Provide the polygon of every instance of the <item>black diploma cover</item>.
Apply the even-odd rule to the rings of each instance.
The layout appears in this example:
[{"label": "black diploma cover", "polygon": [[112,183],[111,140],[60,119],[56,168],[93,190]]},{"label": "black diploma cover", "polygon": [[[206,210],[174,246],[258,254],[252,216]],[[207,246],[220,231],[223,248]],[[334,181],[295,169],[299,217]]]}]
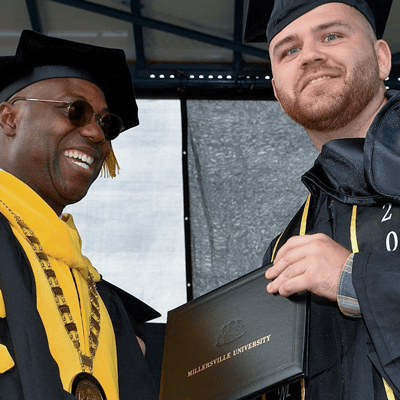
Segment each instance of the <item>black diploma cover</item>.
[{"label": "black diploma cover", "polygon": [[236,400],[250,398],[296,381],[306,376],[307,361],[308,299],[307,293],[298,294],[287,298],[267,293],[266,288],[267,281],[264,276],[267,265],[169,312],[167,322],[163,361],[160,396],[160,400]]}]

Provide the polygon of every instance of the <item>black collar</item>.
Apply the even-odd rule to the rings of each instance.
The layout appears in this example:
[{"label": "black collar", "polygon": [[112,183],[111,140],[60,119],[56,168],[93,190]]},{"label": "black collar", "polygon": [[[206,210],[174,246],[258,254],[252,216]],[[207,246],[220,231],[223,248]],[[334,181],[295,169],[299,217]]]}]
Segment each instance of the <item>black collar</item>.
[{"label": "black collar", "polygon": [[389,101],[384,105],[375,118],[368,131],[365,139],[339,139],[331,141],[325,144],[313,167],[303,175],[302,180],[312,194],[316,195],[320,191],[325,193],[342,202],[350,204],[367,205],[381,204],[389,201],[400,203],[400,92],[394,91],[389,91],[385,94]]}]

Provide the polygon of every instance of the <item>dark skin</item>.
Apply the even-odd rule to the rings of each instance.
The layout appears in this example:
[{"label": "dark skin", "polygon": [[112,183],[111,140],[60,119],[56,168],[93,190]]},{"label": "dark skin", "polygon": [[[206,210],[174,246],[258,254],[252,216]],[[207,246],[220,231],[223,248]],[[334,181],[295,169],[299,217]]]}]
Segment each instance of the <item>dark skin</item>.
[{"label": "dark skin", "polygon": [[[105,139],[103,132],[93,117],[90,123],[82,127],[75,127],[70,123],[65,109],[44,103],[20,101],[10,104],[14,98],[31,98],[51,100],[73,101],[79,99],[85,100],[91,104],[96,115],[100,117],[109,111],[103,92],[95,85],[85,80],[72,78],[60,78],[38,82],[12,96],[8,102],[0,103],[0,168],[12,174],[28,185],[45,200],[58,216],[67,205],[80,201],[86,194],[91,185],[96,179],[111,148],[111,142]],[[70,152],[87,156],[81,160],[71,157]],[[141,338],[137,337],[141,350],[145,354],[145,345]]]},{"label": "dark skin", "polygon": [[[13,95],[9,102],[0,103],[0,168],[12,174],[28,185],[45,200],[59,216],[65,207],[81,200],[100,173],[103,163],[111,148],[110,141],[106,140],[102,131],[93,116],[90,123],[82,127],[73,127],[67,116],[67,110],[47,103],[19,101],[11,104],[12,99],[19,97],[53,100],[59,100],[71,102],[78,99],[84,99],[90,103],[98,116],[102,116],[109,110],[103,93],[97,86],[88,81],[75,78],[58,78],[38,82]],[[85,157],[82,161],[69,156],[72,152]]]}]

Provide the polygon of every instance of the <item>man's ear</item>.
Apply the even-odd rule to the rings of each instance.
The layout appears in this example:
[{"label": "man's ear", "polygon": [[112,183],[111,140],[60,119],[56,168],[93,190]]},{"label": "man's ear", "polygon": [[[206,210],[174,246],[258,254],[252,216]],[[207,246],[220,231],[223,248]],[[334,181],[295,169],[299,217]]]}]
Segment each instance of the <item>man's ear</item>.
[{"label": "man's ear", "polygon": [[375,45],[375,49],[377,57],[379,68],[379,74],[380,80],[384,81],[389,75],[390,74],[391,66],[391,51],[386,41],[382,40],[378,40]]},{"label": "man's ear", "polygon": [[0,102],[0,125],[2,132],[8,136],[13,136],[15,135],[16,125],[16,110],[10,103],[6,102],[2,102],[1,104]]}]

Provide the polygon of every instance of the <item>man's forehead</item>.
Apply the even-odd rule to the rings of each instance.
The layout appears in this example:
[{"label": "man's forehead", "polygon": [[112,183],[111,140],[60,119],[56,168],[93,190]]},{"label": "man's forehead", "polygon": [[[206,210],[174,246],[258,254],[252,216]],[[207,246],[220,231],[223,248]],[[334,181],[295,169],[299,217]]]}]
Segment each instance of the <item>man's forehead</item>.
[{"label": "man's forehead", "polygon": [[355,8],[342,3],[327,3],[313,9],[302,15],[290,23],[279,32],[276,35],[271,41],[269,49],[275,51],[281,44],[292,40],[298,37],[300,31],[319,32],[328,29],[332,29],[337,27],[353,32],[356,26],[362,26],[362,21],[366,21],[365,17]]},{"label": "man's forehead", "polygon": [[101,98],[105,98],[104,93],[100,87],[94,83],[81,78],[74,78],[68,77],[64,78],[51,78],[32,83],[22,90],[31,93],[50,93],[56,96],[68,96],[83,97],[94,94],[100,96]]},{"label": "man's forehead", "polygon": [[372,27],[378,39],[382,38],[389,13],[392,4],[392,0],[267,0],[249,0],[249,4],[247,18],[245,34],[245,42],[261,42],[266,41],[271,42],[276,35],[292,22],[314,9],[325,4],[340,4],[350,6],[359,11],[366,19]]},{"label": "man's forehead", "polygon": [[70,101],[79,100],[83,100],[87,101],[94,106],[96,104],[98,108],[104,111],[108,110],[106,98],[101,88],[89,81],[79,78],[53,78],[34,83],[26,88],[22,91],[15,94],[13,97],[18,97],[21,92],[26,94],[30,97],[34,97],[58,100]]}]

